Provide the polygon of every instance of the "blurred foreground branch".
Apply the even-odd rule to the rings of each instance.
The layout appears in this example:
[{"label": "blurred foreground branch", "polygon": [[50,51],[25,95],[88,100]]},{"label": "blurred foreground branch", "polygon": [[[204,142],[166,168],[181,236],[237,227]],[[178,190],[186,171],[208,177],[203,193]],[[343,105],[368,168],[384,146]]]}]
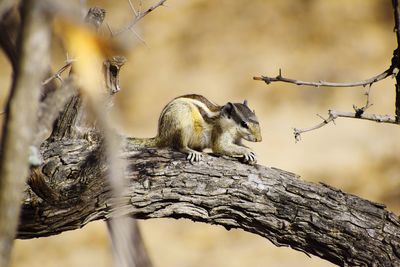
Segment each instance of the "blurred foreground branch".
[{"label": "blurred foreground branch", "polygon": [[136,151],[127,143],[121,157],[125,158],[128,164],[125,174],[128,184],[126,194],[116,198],[112,194],[110,184],[105,178],[108,165],[101,155],[101,150],[98,143],[84,139],[76,139],[44,143],[41,150],[45,160],[43,165],[34,170],[30,178],[22,208],[21,221],[17,238],[24,239],[58,234],[64,231],[80,228],[92,221],[127,215],[140,219],[159,218],[186,218],[195,221],[221,225],[228,229],[237,228],[265,237],[277,246],[289,246],[294,249],[320,257],[341,266],[400,266],[400,221],[394,214],[386,210],[383,205],[371,202],[327,186],[304,181],[294,174],[282,170],[260,166],[251,166],[227,159],[205,156],[204,161],[198,164],[190,164],[182,153],[166,150],[156,150]]},{"label": "blurred foreground branch", "polygon": [[49,21],[50,17],[45,14],[37,1],[25,0],[22,10],[22,22],[21,31],[13,49],[18,56],[15,60],[15,64],[11,91],[7,103],[5,120],[3,126],[1,140],[0,169],[0,266],[7,267],[18,222],[22,192],[29,168],[28,156],[33,139],[36,123],[36,117],[42,80],[47,70],[49,63],[49,56],[48,52],[50,45],[51,33]]}]

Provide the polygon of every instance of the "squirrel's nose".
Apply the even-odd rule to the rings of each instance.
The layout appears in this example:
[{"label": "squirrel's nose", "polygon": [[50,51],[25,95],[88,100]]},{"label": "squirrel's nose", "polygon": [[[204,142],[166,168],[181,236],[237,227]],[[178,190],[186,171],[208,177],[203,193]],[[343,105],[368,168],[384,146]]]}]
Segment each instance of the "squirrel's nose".
[{"label": "squirrel's nose", "polygon": [[262,140],[262,138],[261,133],[259,133],[255,135],[255,142],[261,142]]}]

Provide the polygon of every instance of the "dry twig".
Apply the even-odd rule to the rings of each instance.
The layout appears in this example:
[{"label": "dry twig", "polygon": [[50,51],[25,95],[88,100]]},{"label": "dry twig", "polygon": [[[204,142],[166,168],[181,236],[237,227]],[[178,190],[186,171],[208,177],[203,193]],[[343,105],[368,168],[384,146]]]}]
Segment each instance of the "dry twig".
[{"label": "dry twig", "polygon": [[366,102],[364,106],[360,108],[355,105],[353,105],[354,112],[345,112],[333,110],[328,110],[328,118],[324,118],[317,114],[323,121],[316,125],[309,128],[304,128],[302,129],[298,128],[294,128],[294,136],[297,142],[301,140],[301,134],[307,132],[315,130],[320,128],[330,123],[330,122],[335,123],[335,119],[339,117],[360,119],[373,121],[381,123],[398,124],[399,123],[394,116],[388,115],[367,114],[365,111],[366,110],[373,105],[370,101],[370,86],[368,90],[365,94],[366,96]]},{"label": "dry twig", "polygon": [[399,124],[396,120],[394,116],[390,115],[383,115],[363,113],[359,116],[359,109],[356,109],[355,112],[345,112],[333,110],[329,110],[328,113],[328,118],[323,120],[321,123],[309,128],[300,129],[298,128],[294,128],[294,134],[296,141],[300,141],[301,139],[301,134],[307,132],[318,129],[332,122],[334,123],[334,120],[339,117],[360,119],[373,121],[381,123],[385,123],[394,124],[398,125]]},{"label": "dry twig", "polygon": [[115,32],[114,32],[113,36],[117,36],[124,33],[129,30],[132,29],[135,24],[145,16],[152,12],[153,11],[157,8],[161,6],[164,6],[164,4],[166,1],[167,0],[162,0],[160,1],[146,10],[147,11],[141,12],[140,10],[138,11],[135,10],[131,2],[129,1],[132,11],[133,9],[134,17],[130,23],[129,21],[129,24],[125,26],[121,29]]},{"label": "dry twig", "polygon": [[274,82],[281,82],[290,83],[298,85],[302,85],[318,87],[353,87],[362,86],[364,87],[368,85],[371,86],[372,84],[382,80],[390,76],[397,75],[398,69],[391,66],[389,68],[380,74],[377,75],[365,80],[353,82],[341,83],[321,81],[314,82],[298,80],[290,78],[283,77],[281,70],[279,68],[279,73],[276,77],[262,76],[257,76],[253,77],[254,80],[258,80],[263,81],[267,84]]},{"label": "dry twig", "polygon": [[44,81],[42,83],[43,86],[51,82],[52,80],[57,79],[61,82],[63,82],[63,80],[61,76],[62,73],[72,66],[72,63],[76,60],[72,59],[67,59],[64,65],[53,75],[48,78]]}]

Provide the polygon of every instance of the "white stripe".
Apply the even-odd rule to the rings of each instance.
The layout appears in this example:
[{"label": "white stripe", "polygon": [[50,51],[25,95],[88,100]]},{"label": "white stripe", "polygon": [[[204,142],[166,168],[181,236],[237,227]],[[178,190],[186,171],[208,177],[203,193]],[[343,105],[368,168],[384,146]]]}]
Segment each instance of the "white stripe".
[{"label": "white stripe", "polygon": [[217,116],[221,113],[219,112],[213,112],[202,102],[198,100],[189,98],[184,98],[189,102],[190,102],[196,106],[200,108],[206,112],[208,118],[212,118]]},{"label": "white stripe", "polygon": [[169,107],[171,105],[174,103],[178,102],[182,102],[190,105],[195,106],[204,110],[208,118],[213,118],[217,116],[219,116],[220,112],[213,112],[202,102],[198,100],[189,98],[181,97],[183,98],[177,98],[165,106],[160,115],[160,119],[164,115],[166,111]]}]

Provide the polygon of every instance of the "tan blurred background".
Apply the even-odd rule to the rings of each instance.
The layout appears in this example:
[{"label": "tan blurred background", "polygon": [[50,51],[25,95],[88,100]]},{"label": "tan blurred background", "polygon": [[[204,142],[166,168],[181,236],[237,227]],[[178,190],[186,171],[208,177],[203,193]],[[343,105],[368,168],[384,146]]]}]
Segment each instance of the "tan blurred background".
[{"label": "tan blurred background", "polygon": [[[132,45],[127,64],[123,67],[121,83],[123,90],[117,97],[114,113],[118,119],[118,127],[126,134],[143,137],[155,135],[158,115],[165,104],[173,97],[187,93],[202,94],[219,104],[247,99],[258,115],[263,131],[263,143],[250,144],[259,156],[259,164],[281,168],[299,174],[306,180],[326,183],[351,193],[386,204],[390,210],[400,213],[400,188],[399,127],[355,120],[338,119],[336,125],[329,125],[316,131],[304,134],[302,142],[294,143],[292,127],[309,127],[321,121],[315,114],[325,115],[330,108],[351,112],[353,104],[360,106],[365,103],[364,88],[340,89],[299,87],[287,84],[265,84],[251,79],[255,75],[277,75],[279,67],[289,77],[307,80],[349,81],[365,79],[381,72],[389,66],[392,52],[396,46],[390,1],[374,0],[282,0],[218,0],[168,0],[165,7],[160,8],[142,20],[135,30],[145,41],[141,41],[130,31],[124,36]],[[145,240],[155,267],[244,266],[333,266],[325,261],[285,248],[277,248],[263,238],[238,230],[227,231],[221,227],[180,220],[164,220],[140,221]],[[78,230],[47,238],[16,242],[11,266],[111,266],[111,258],[106,228],[103,222],[96,222]],[[368,112],[392,115],[394,108],[394,80],[388,79],[372,86],[371,92],[372,106]],[[132,15],[127,0],[113,1],[88,1],[87,6],[98,5],[108,10],[106,20],[114,30],[127,23]],[[10,69],[4,55],[0,53],[0,96],[3,100],[10,85]],[[65,56],[59,46],[54,45],[54,70],[61,66]],[[144,8],[154,3],[149,0],[143,0]]]}]

